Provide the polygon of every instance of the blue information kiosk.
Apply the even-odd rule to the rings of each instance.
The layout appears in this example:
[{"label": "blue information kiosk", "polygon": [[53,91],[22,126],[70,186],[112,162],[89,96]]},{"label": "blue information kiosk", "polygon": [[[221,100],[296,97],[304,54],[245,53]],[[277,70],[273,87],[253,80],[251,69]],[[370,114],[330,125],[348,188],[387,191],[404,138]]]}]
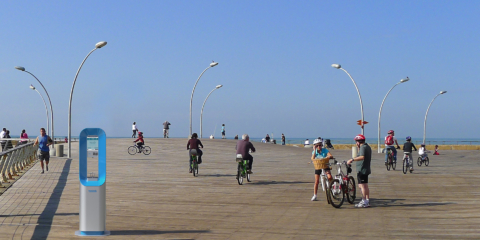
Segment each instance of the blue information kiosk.
[{"label": "blue information kiosk", "polygon": [[[110,235],[110,231],[106,231],[106,134],[101,128],[86,128],[80,133],[79,140],[79,160],[80,198],[80,208],[79,212],[80,224],[80,230],[74,233],[78,236],[105,236]],[[87,160],[93,161],[98,157],[98,174],[94,173],[88,176]]]}]

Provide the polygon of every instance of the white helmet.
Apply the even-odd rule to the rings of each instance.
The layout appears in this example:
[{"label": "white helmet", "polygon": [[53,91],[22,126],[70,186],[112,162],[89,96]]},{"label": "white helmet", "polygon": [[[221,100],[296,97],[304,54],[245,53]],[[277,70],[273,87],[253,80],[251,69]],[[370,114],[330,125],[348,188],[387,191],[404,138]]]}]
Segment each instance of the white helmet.
[{"label": "white helmet", "polygon": [[319,143],[323,145],[323,143],[321,139],[315,139],[313,143],[314,145],[319,144]]}]

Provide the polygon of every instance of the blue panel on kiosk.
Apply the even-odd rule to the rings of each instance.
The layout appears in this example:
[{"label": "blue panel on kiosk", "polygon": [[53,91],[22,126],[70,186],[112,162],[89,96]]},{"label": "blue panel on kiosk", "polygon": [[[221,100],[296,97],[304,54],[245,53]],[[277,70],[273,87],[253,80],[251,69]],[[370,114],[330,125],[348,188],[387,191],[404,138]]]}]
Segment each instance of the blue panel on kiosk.
[{"label": "blue panel on kiosk", "polygon": [[[101,186],[105,183],[106,179],[106,134],[102,129],[98,128],[86,128],[80,133],[79,140],[79,168],[80,170],[79,175],[80,181],[83,186]],[[93,135],[98,136],[98,180],[96,181],[88,180],[87,175],[87,136],[91,136]]]}]

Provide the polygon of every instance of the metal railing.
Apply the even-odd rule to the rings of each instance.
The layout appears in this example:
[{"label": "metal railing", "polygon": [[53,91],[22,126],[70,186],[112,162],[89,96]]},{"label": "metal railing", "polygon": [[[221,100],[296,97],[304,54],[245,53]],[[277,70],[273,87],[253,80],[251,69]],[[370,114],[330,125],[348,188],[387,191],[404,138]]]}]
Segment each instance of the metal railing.
[{"label": "metal railing", "polygon": [[[0,153],[0,170],[1,178],[2,182],[7,183],[11,180],[14,180],[14,176],[19,176],[18,173],[21,173],[28,166],[35,162],[36,156],[35,157],[38,146],[33,146],[34,142],[26,142],[28,143],[21,144],[11,149],[9,149]],[[0,187],[4,187],[1,182],[0,183]]]}]

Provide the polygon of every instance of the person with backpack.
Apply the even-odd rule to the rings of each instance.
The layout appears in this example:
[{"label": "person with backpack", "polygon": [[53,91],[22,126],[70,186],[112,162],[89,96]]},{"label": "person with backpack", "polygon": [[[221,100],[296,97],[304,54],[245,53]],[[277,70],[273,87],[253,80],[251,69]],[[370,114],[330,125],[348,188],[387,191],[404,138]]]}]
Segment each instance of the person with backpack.
[{"label": "person with backpack", "polygon": [[388,134],[385,138],[385,165],[387,165],[388,157],[388,151],[389,147],[392,151],[393,153],[393,158],[394,162],[396,162],[397,156],[397,152],[394,144],[396,144],[397,148],[399,149],[400,147],[395,136],[394,135],[394,131],[389,129]]}]

